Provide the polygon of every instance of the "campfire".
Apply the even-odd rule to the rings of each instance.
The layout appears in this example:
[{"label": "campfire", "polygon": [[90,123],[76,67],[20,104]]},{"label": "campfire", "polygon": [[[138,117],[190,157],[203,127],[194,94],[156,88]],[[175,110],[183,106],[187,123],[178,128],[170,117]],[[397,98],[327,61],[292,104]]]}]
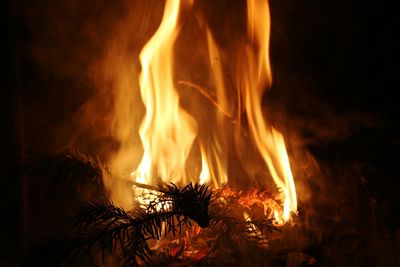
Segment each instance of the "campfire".
[{"label": "campfire", "polygon": [[[274,87],[274,66],[270,59],[270,37],[274,24],[268,0],[244,0],[223,13],[224,19],[218,17],[218,4],[214,7],[199,0],[168,0],[150,4],[133,4],[135,11],[128,12],[115,26],[115,33],[98,60],[92,62],[88,72],[98,93],[94,95],[107,104],[96,123],[105,129],[113,145],[97,155],[73,146],[56,155],[24,159],[24,177],[58,176],[60,180],[76,181],[86,190],[74,200],[74,210],[63,236],[34,243],[24,251],[23,266],[101,265],[107,266],[325,266],[324,258],[334,258],[329,251],[316,248],[325,242],[341,243],[348,241],[349,247],[343,255],[351,255],[361,247],[361,234],[346,222],[342,223],[342,213],[351,214],[357,209],[340,203],[327,171],[304,146],[305,138],[295,130],[301,123],[287,117],[282,105],[271,103],[268,97],[280,88]],[[88,100],[81,110],[85,121],[101,101]],[[349,186],[337,195],[351,195],[353,187]],[[373,200],[373,194],[353,193]],[[331,226],[333,222],[338,224],[338,236]],[[369,187],[363,179],[360,187]]]},{"label": "campfire", "polygon": [[[140,163],[131,162],[120,171],[120,155],[116,155],[102,172],[105,186],[110,192],[110,201],[85,204],[79,211],[76,219],[83,228],[96,228],[95,234],[91,233],[86,238],[80,237],[76,248],[63,249],[72,253],[81,246],[90,251],[96,243],[103,251],[116,245],[127,264],[135,266],[152,259],[151,255],[158,254],[164,257],[175,257],[182,261],[211,261],[214,256],[226,257],[230,254],[222,255],[221,246],[229,246],[227,238],[236,243],[244,242],[259,249],[268,248],[271,235],[284,230],[284,226],[296,227],[294,222],[297,215],[297,200],[295,184],[284,135],[266,119],[262,105],[262,96],[272,85],[272,74],[269,57],[269,43],[271,22],[268,1],[248,0],[244,14],[236,15],[245,18],[246,25],[241,38],[229,40],[236,47],[231,56],[222,56],[228,53],[219,47],[204,14],[193,10],[194,1],[167,0],[165,5],[160,25],[143,47],[139,54],[140,71],[138,75],[138,87],[146,112],[138,130],[143,150]],[[189,33],[197,32],[204,47],[195,63],[204,65],[203,70],[189,65],[184,67],[193,72],[205,72],[203,80],[190,76],[178,80],[176,62],[180,60],[177,42],[180,36]],[[256,174],[253,169],[243,165],[240,173],[235,165],[241,165],[239,159],[252,158],[260,171]],[[116,181],[122,183],[133,192],[125,196],[111,186]],[[185,28],[184,15],[194,21],[190,24],[193,29]],[[121,198],[127,200],[126,205],[117,202]],[[117,112],[115,116],[128,116]],[[171,249],[171,243],[177,247]],[[238,159],[235,163],[230,158]]]},{"label": "campfire", "polygon": [[[292,213],[297,213],[297,204],[295,186],[283,135],[269,124],[263,116],[261,103],[263,92],[272,84],[272,78],[268,52],[270,24],[269,10],[267,1],[247,1],[247,35],[244,42],[238,45],[238,52],[242,58],[227,60],[226,64],[239,67],[231,76],[237,78],[233,89],[228,90],[224,82],[228,78],[223,76],[224,62],[210,30],[205,22],[197,30],[203,33],[207,43],[208,56],[199,59],[208,64],[210,76],[207,86],[192,80],[174,81],[174,44],[180,33],[179,15],[182,3],[178,1],[167,1],[160,26],[141,51],[139,56],[142,70],[139,75],[139,84],[142,100],[146,109],[145,116],[140,126],[139,132],[143,147],[142,159],[136,169],[131,173],[132,181],[148,185],[160,182],[184,184],[191,182],[198,182],[202,184],[213,184],[216,188],[229,184],[228,156],[232,149],[224,144],[223,139],[230,139],[234,136],[241,145],[253,146],[262,159],[261,165],[265,165],[265,174],[258,179],[272,178],[279,192],[277,199],[280,204],[270,207],[272,214],[264,214],[268,217],[274,216],[275,223],[282,224],[289,221]],[[201,102],[210,101],[212,106],[208,105],[208,109],[201,108],[190,112],[181,107],[178,89],[179,84],[185,90],[198,90],[205,99]],[[244,127],[248,134],[248,138],[240,136]],[[141,189],[134,188],[136,195],[140,195]],[[198,129],[203,127],[208,129],[200,134]],[[205,116],[208,121],[207,125],[201,123]],[[193,162],[190,168],[186,166],[191,159]],[[240,177],[243,181],[248,177]],[[190,98],[188,102],[195,101]],[[197,146],[196,152],[192,150]]]}]

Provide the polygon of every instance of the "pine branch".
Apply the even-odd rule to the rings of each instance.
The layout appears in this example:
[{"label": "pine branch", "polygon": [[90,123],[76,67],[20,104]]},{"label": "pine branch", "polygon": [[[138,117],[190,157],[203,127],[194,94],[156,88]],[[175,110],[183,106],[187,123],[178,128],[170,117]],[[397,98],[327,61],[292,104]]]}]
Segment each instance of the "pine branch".
[{"label": "pine branch", "polygon": [[273,223],[273,218],[257,217],[253,216],[246,218],[233,216],[235,208],[239,208],[242,206],[238,203],[239,197],[224,197],[217,190],[214,203],[210,211],[212,219],[208,229],[209,235],[215,237],[210,239],[209,251],[201,261],[206,264],[229,265],[235,265],[241,260],[237,258],[242,251],[263,251],[267,252],[268,243],[272,234],[280,231]]},{"label": "pine branch", "polygon": [[245,242],[247,246],[258,247],[266,247],[268,244],[269,236],[275,231],[281,231],[273,225],[273,219],[258,218],[252,217],[248,217],[250,218],[246,218],[244,222],[238,222],[236,227],[239,234],[240,239]]},{"label": "pine branch", "polygon": [[175,184],[160,186],[160,194],[155,194],[156,198],[143,208],[138,209],[131,212],[127,212],[120,208],[114,206],[112,202],[105,199],[83,204],[78,210],[74,220],[82,232],[78,236],[65,240],[45,244],[32,252],[30,260],[38,260],[43,266],[44,262],[34,255],[45,253],[52,263],[45,266],[59,266],[63,258],[82,260],[94,259],[88,255],[99,251],[104,261],[105,255],[113,253],[118,248],[125,266],[139,266],[139,261],[147,261],[151,255],[151,251],[147,243],[147,239],[161,239],[163,224],[165,228],[165,234],[171,233],[174,235],[187,225],[191,224],[191,220],[198,221],[203,225],[208,225],[210,218],[208,214],[208,206],[212,197],[212,191],[204,185],[189,185],[180,190]]},{"label": "pine branch", "polygon": [[35,182],[40,182],[45,180],[51,183],[68,183],[66,182],[80,183],[83,181],[93,181],[99,184],[101,183],[104,172],[108,172],[107,171],[98,158],[94,158],[88,154],[79,151],[68,146],[68,149],[63,153],[56,155],[39,155],[29,156],[23,159],[21,168],[26,175]]},{"label": "pine branch", "polygon": [[81,228],[85,228],[89,226],[93,226],[105,224],[113,225],[113,224],[122,222],[129,223],[133,219],[127,212],[122,209],[118,207],[114,206],[112,202],[105,198],[101,200],[95,200],[83,204],[78,208],[76,213],[74,219],[75,224]]}]

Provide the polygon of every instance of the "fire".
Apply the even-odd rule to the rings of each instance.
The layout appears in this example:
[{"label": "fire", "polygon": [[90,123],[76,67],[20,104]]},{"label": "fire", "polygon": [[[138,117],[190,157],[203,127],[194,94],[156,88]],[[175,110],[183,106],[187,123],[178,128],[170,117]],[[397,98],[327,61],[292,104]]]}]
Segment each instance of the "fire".
[{"label": "fire", "polygon": [[195,137],[197,129],[196,121],[184,110],[179,106],[179,97],[176,91],[173,80],[173,50],[175,41],[179,31],[177,24],[180,4],[180,0],[168,0],[165,6],[164,15],[161,23],[158,29],[142,50],[140,54],[140,62],[142,67],[142,71],[139,78],[139,83],[143,102],[146,108],[146,114],[139,131],[143,146],[144,152],[142,159],[134,175],[137,182],[149,184],[153,182],[152,177],[159,177],[164,181],[177,182],[177,178],[186,183],[185,168],[185,163]]},{"label": "fire", "polygon": [[[269,57],[269,40],[271,23],[268,2],[260,0],[247,0],[247,41],[238,46],[237,56],[232,65],[236,66],[234,86],[237,93],[237,107],[229,102],[227,86],[224,76],[224,64],[220,59],[220,51],[208,26],[206,27],[205,38],[207,42],[208,56],[210,75],[215,93],[210,95],[205,88],[190,81],[174,81],[174,45],[180,32],[179,16],[181,0],[167,0],[160,26],[143,48],[140,54],[141,71],[139,81],[141,95],[146,111],[139,132],[143,147],[143,157],[132,175],[136,182],[150,185],[161,181],[186,184],[195,176],[200,183],[213,184],[216,188],[229,183],[226,151],[221,147],[224,119],[229,118],[238,132],[243,126],[241,116],[246,115],[251,140],[254,144],[279,191],[279,200],[282,205],[259,196],[248,196],[242,199],[243,205],[262,204],[267,217],[275,218],[276,224],[282,224],[289,221],[292,213],[297,213],[297,203],[295,185],[284,138],[281,132],[271,126],[264,117],[261,103],[264,91],[272,85],[272,75]],[[181,107],[176,84],[192,87],[206,97],[216,108],[216,128],[211,132],[209,140],[203,140],[197,135],[198,125],[195,114],[191,114]],[[189,176],[185,166],[194,144],[198,147],[198,160],[201,171],[194,175],[192,170]]]},{"label": "fire", "polygon": [[[252,210],[256,207],[262,209],[264,214],[266,218],[270,218],[274,219],[274,224],[278,226],[284,224],[285,221],[279,215],[283,213],[283,209],[276,200],[275,196],[271,192],[265,191],[261,191],[256,189],[246,192],[233,190],[232,188],[226,187],[220,190],[219,194],[220,198],[219,200],[229,202],[231,203],[233,199],[238,203],[240,207],[248,210]],[[246,213],[248,212],[244,212],[244,217],[246,221],[251,217]]]},{"label": "fire", "polygon": [[275,212],[275,216],[280,221],[287,222],[290,218],[290,212],[297,212],[297,202],[294,182],[283,136],[280,132],[268,125],[262,114],[261,102],[264,90],[272,84],[272,78],[269,57],[270,16],[268,2],[256,0],[248,0],[247,4],[248,16],[248,29],[250,42],[244,49],[245,56],[242,62],[239,63],[240,68],[237,72],[238,82],[237,82],[244,99],[244,104],[251,134],[257,148],[264,160],[274,181],[281,193],[284,205],[282,215]]},{"label": "fire", "polygon": [[204,150],[203,146],[201,145],[200,147],[201,151],[202,167],[201,172],[199,177],[201,185],[202,184],[209,183],[211,180],[211,176],[209,164],[206,156]]}]

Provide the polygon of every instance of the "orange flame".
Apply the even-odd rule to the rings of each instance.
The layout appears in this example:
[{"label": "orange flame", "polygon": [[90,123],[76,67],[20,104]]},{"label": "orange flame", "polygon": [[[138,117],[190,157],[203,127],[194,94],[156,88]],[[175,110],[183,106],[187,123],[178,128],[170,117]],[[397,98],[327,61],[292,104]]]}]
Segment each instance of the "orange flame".
[{"label": "orange flame", "polygon": [[283,211],[275,211],[275,217],[278,222],[287,222],[290,218],[290,212],[297,212],[297,203],[295,187],[283,136],[280,132],[268,125],[263,115],[261,103],[264,90],[272,84],[272,78],[269,57],[270,16],[268,2],[257,0],[248,0],[247,4],[248,14],[248,30],[250,43],[245,46],[244,50],[245,56],[239,64],[240,68],[237,72],[238,82],[238,86],[243,96],[248,121],[251,135],[275,183],[280,191],[283,203]]},{"label": "orange flame", "polygon": [[[180,106],[179,97],[174,84],[173,75],[173,48],[180,29],[178,22],[181,0],[167,0],[161,24],[153,36],[145,45],[140,54],[141,72],[139,78],[140,91],[146,112],[139,131],[144,150],[142,158],[136,170],[132,174],[137,183],[150,184],[157,182],[153,177],[157,177],[164,181],[173,182],[188,183],[188,176],[184,168],[197,133],[197,122],[191,115]],[[258,0],[247,0],[247,41],[237,52],[238,57],[235,63],[238,68],[235,74],[236,80],[235,86],[239,93],[246,113],[250,135],[279,191],[282,208],[273,204],[271,216],[275,218],[277,224],[282,224],[290,220],[292,212],[297,212],[297,203],[295,186],[283,135],[269,124],[263,115],[261,102],[265,89],[270,87],[272,83],[272,77],[269,56],[269,41],[271,24],[268,1]],[[189,81],[179,83],[194,88],[200,92],[217,107],[216,120],[217,126],[210,134],[211,138],[206,142],[202,140],[196,140],[200,149],[201,169],[197,180],[203,183],[212,183],[217,187],[228,183],[227,166],[227,158],[221,146],[222,138],[216,131],[224,131],[223,121],[228,116],[237,126],[240,131],[240,112],[236,111],[237,117],[235,121],[233,117],[233,106],[228,100],[226,86],[223,74],[223,66],[220,57],[220,52],[210,30],[206,27],[206,33],[209,64],[215,91],[215,98],[203,88]]]},{"label": "orange flame", "polygon": [[175,41],[179,31],[177,24],[180,4],[180,0],[167,0],[162,21],[158,29],[142,50],[140,54],[140,59],[142,70],[139,79],[139,83],[143,102],[146,108],[146,114],[139,131],[144,149],[144,153],[141,161],[134,175],[137,182],[149,184],[153,182],[151,177],[158,176],[164,181],[176,182],[178,178],[185,183],[186,181],[185,170],[185,163],[196,135],[197,127],[196,121],[185,111],[179,105],[179,98],[174,86],[173,77],[173,49]]}]

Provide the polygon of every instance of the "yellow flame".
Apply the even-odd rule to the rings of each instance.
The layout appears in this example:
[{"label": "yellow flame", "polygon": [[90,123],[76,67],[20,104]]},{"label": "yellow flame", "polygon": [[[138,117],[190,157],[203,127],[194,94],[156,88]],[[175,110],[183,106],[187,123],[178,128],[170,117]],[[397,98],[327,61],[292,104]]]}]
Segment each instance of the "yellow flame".
[{"label": "yellow flame", "polygon": [[247,0],[247,7],[248,29],[251,43],[258,45],[257,72],[253,74],[257,74],[258,81],[266,80],[269,86],[272,81],[272,77],[270,64],[269,57],[269,42],[271,22],[268,1],[266,0]]},{"label": "yellow flame", "polygon": [[200,181],[199,179],[200,184],[205,184],[210,182],[211,180],[210,168],[208,162],[206,154],[205,156],[205,151],[203,146],[202,145],[200,146],[201,156],[202,167],[201,172],[199,177]]},{"label": "yellow flame", "polygon": [[[133,175],[136,182],[146,184],[157,182],[151,179],[158,178],[164,181],[173,182],[187,183],[187,176],[185,166],[188,156],[197,133],[197,124],[194,118],[180,107],[179,97],[174,84],[173,75],[173,53],[174,45],[180,29],[178,23],[181,0],[167,0],[161,24],[150,40],[146,43],[139,56],[142,69],[139,78],[139,83],[142,99],[146,109],[146,113],[139,130],[139,134],[143,145],[143,156],[136,170]],[[282,203],[282,207],[274,207],[272,212],[277,224],[282,224],[290,220],[291,213],[297,211],[297,203],[295,186],[284,139],[282,134],[267,122],[263,115],[261,102],[265,89],[272,85],[272,77],[269,56],[270,18],[268,0],[247,0],[248,41],[238,48],[236,65],[238,69],[235,74],[237,81],[236,86],[242,100],[236,109],[241,109],[243,105],[246,112],[250,135],[279,190]],[[210,132],[210,138],[206,140],[198,140],[200,148],[201,168],[199,179],[201,183],[213,183],[216,187],[228,183],[227,168],[227,154],[224,121],[228,116],[233,122],[232,113],[234,105],[228,101],[222,64],[218,47],[208,27],[206,32],[208,55],[216,100],[204,90],[190,81],[185,83],[196,89],[204,95],[217,107],[217,127]],[[241,112],[237,110],[238,117],[235,122],[239,130]]]},{"label": "yellow flame", "polygon": [[202,159],[206,158],[209,165],[210,180],[212,179],[214,186],[217,188],[228,183],[228,179],[226,163],[226,155],[223,155],[224,138],[218,138],[217,131],[226,135],[224,126],[224,122],[227,117],[231,117],[230,113],[229,104],[227,99],[221,59],[219,50],[209,28],[207,26],[206,32],[208,52],[211,74],[216,92],[217,118],[217,125],[216,131],[211,133],[212,137],[206,149],[201,144],[201,149]]},{"label": "yellow flame", "polygon": [[251,218],[247,212],[243,212],[243,215],[244,221],[248,223],[248,229],[252,232],[249,234],[253,234],[255,235],[257,230],[258,230],[256,225],[253,223],[252,222]]},{"label": "yellow flame", "polygon": [[178,180],[186,183],[185,164],[187,158],[197,131],[197,126],[195,120],[185,111],[179,106],[179,98],[174,85],[173,76],[173,50],[175,41],[179,32],[178,23],[180,0],[167,0],[165,6],[163,17],[160,25],[156,32],[143,48],[140,54],[140,59],[142,70],[139,79],[140,90],[143,102],[146,108],[146,114],[139,131],[144,150],[142,159],[137,169],[134,173],[137,182],[148,184],[152,183],[152,177],[158,177],[165,181],[177,182]]},{"label": "yellow flame", "polygon": [[221,156],[218,156],[222,153],[218,152],[218,146],[211,144],[208,148],[208,150],[206,150],[203,144],[200,144],[200,148],[201,156],[202,167],[201,172],[199,178],[199,182],[202,184],[208,184],[212,183],[216,189],[217,188],[223,185],[227,184],[228,180],[226,165]]},{"label": "yellow flame", "polygon": [[243,213],[243,217],[245,221],[251,221],[250,217],[248,213],[244,211]]},{"label": "yellow flame", "polygon": [[268,125],[263,115],[261,103],[264,90],[271,85],[272,81],[271,69],[269,59],[270,16],[268,2],[259,0],[248,0],[247,4],[248,10],[248,31],[250,42],[244,49],[245,57],[243,61],[239,61],[238,78],[239,87],[242,93],[251,135],[261,155],[264,160],[275,183],[279,189],[283,203],[283,212],[279,211],[274,212],[276,221],[279,222],[283,221],[286,222],[290,219],[291,212],[297,212],[297,203],[295,187],[284,140],[283,136],[279,131]]}]

